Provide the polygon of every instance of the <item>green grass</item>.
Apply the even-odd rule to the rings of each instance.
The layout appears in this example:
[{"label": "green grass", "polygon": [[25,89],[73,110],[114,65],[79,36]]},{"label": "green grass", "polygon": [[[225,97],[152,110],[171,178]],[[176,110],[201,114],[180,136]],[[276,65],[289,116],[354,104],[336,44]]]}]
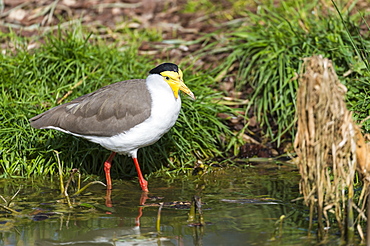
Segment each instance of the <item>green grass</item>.
[{"label": "green grass", "polygon": [[[0,121],[2,125],[0,129],[0,159],[1,177],[33,177],[57,174],[57,162],[54,150],[58,151],[62,164],[66,170],[75,167],[80,168],[83,173],[102,173],[102,164],[108,156],[109,152],[98,145],[57,131],[33,129],[29,124],[28,119],[56,105],[58,100],[72,89],[72,93],[62,102],[66,102],[111,83],[134,78],[145,78],[149,70],[163,61],[156,61],[144,56],[138,56],[138,49],[141,41],[157,39],[152,32],[143,32],[138,40],[136,31],[121,30],[126,42],[126,47],[116,47],[116,42],[109,45],[92,35],[86,35],[81,28],[76,28],[72,31],[60,31],[55,34],[50,34],[45,37],[45,43],[35,50],[27,50],[24,41],[11,34],[1,36],[9,42],[17,43],[18,49],[11,53],[0,55],[0,94]],[[199,158],[205,160],[221,154],[225,147],[220,137],[231,138],[231,133],[227,128],[215,115],[219,112],[230,112],[228,108],[211,102],[219,95],[207,87],[213,80],[204,74],[192,74],[191,70],[178,64],[184,72],[185,82],[198,98],[193,101],[184,96],[182,111],[174,128],[157,143],[152,146],[139,150],[139,159],[146,174],[165,166],[169,170],[180,170],[192,165]],[[116,157],[112,170],[116,177],[135,175],[134,167],[131,158],[123,157]]]},{"label": "green grass", "polygon": [[[278,144],[285,140],[293,139],[295,132],[295,113],[296,91],[298,86],[297,77],[303,62],[302,58],[320,54],[332,60],[339,78],[348,88],[347,100],[349,109],[354,112],[354,118],[359,121],[370,115],[370,98],[368,93],[370,73],[368,64],[369,58],[370,37],[367,31],[360,35],[359,27],[363,20],[360,14],[354,15],[347,14],[353,5],[340,13],[336,12],[334,5],[330,1],[326,3],[330,8],[322,5],[322,1],[309,2],[302,0],[298,1],[281,1],[277,7],[268,1],[263,1],[256,13],[244,12],[244,18],[229,23],[228,27],[229,31],[215,42],[208,44],[203,52],[207,53],[230,53],[224,62],[214,71],[222,75],[233,65],[238,64],[236,89],[243,92],[247,87],[253,87],[253,92],[248,97],[251,101],[245,111],[252,109],[259,122],[264,129],[267,137]],[[370,132],[370,121],[366,121],[363,127],[365,131]]]},{"label": "green grass", "polygon": [[[220,112],[231,113],[231,108],[215,103],[222,95],[209,88],[217,88],[215,83],[236,64],[237,72],[236,89],[243,92],[248,86],[254,89],[248,97],[251,102],[240,109],[247,111],[252,110],[263,128],[268,139],[280,144],[283,140],[290,141],[295,133],[295,95],[298,84],[296,78],[304,57],[320,54],[331,59],[341,80],[348,88],[347,105],[354,113],[354,118],[360,121],[370,114],[369,93],[369,53],[370,39],[366,32],[360,36],[358,27],[363,20],[360,14],[349,16],[345,10],[339,14],[331,4],[331,11],[320,7],[319,1],[308,3],[304,1],[282,1],[275,7],[269,0],[258,4],[257,12],[248,12],[246,8],[238,8],[252,3],[248,0],[230,2],[238,11],[221,11],[223,20],[236,14],[243,16],[223,25],[222,33],[212,33],[192,42],[201,44],[206,55],[228,53],[227,59],[219,61],[220,66],[212,71],[202,71],[195,67],[179,64],[185,75],[184,80],[198,98],[195,102],[183,97],[183,106],[179,119],[174,128],[155,145],[139,150],[139,157],[145,173],[150,173],[162,167],[167,171],[183,172],[192,167],[197,159],[206,160],[216,156],[226,156],[226,150],[233,149],[236,154],[241,143],[216,116]],[[102,164],[109,153],[100,146],[66,134],[51,130],[38,130],[30,127],[28,119],[54,106],[69,91],[73,92],[63,102],[69,101],[111,83],[134,78],[145,78],[149,70],[161,62],[138,54],[138,48],[143,41],[161,41],[161,33],[155,30],[130,29],[123,25],[116,29],[113,36],[88,35],[82,26],[77,24],[68,31],[56,31],[39,37],[32,37],[41,46],[32,50],[27,50],[27,42],[13,33],[0,33],[0,41],[9,43],[14,49],[0,55],[0,108],[0,120],[2,124],[0,131],[0,163],[3,177],[15,176],[26,177],[56,173],[56,158],[53,150],[58,150],[64,168],[79,167],[86,173],[102,173]],[[136,174],[131,159],[126,157],[116,157],[113,172],[119,176]],[[193,12],[199,8],[199,2],[189,1],[184,11]],[[206,11],[221,6],[211,1],[202,1]],[[195,54],[188,59],[184,59],[184,63],[193,64]],[[370,132],[370,121],[366,121],[362,127]],[[37,38],[41,38],[46,41],[38,42]]]}]

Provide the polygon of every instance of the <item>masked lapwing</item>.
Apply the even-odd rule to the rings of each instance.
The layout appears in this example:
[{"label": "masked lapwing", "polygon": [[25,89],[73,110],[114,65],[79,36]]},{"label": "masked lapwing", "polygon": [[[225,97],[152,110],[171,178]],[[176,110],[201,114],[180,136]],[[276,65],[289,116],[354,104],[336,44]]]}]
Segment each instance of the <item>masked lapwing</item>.
[{"label": "masked lapwing", "polygon": [[183,73],[177,65],[170,63],[163,63],[150,71],[146,79],[135,79],[114,83],[101,88],[91,93],[84,95],[64,104],[55,107],[30,119],[31,126],[40,129],[53,129],[84,138],[92,142],[99,144],[112,152],[104,164],[104,169],[106,177],[107,188],[112,189],[110,170],[112,161],[116,153],[131,156],[138,174],[139,182],[143,191],[148,191],[148,183],[143,177],[137,158],[138,149],[152,144],[159,140],[176,123],[181,107],[180,90],[195,99],[194,95],[183,81]]}]

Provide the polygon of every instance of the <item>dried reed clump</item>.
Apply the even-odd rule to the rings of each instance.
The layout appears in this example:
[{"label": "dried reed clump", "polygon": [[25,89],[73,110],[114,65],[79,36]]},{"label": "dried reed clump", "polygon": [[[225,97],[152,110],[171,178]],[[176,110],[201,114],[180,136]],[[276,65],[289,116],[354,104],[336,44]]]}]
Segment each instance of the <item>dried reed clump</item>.
[{"label": "dried reed clump", "polygon": [[299,81],[299,87],[297,95],[297,106],[298,128],[294,145],[298,158],[298,166],[301,174],[300,189],[304,196],[304,201],[310,208],[312,221],[313,212],[317,212],[319,234],[323,235],[325,226],[329,228],[328,212],[334,212],[339,227],[343,235],[353,236],[353,214],[352,209],[353,185],[356,168],[356,127],[351,118],[351,112],[346,109],[345,100],[346,87],[339,82],[331,61],[320,56],[305,58],[302,72]]}]

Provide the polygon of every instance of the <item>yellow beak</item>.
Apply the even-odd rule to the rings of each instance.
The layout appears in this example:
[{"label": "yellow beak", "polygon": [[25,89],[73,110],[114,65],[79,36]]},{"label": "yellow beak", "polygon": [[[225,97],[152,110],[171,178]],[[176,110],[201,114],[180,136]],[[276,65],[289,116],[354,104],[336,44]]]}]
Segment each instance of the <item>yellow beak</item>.
[{"label": "yellow beak", "polygon": [[[191,90],[187,87],[183,81],[179,81],[179,90],[183,91],[185,93],[189,96],[194,100],[196,99],[194,95]],[[173,92],[175,93],[174,94],[177,99],[178,97],[178,90]]]}]

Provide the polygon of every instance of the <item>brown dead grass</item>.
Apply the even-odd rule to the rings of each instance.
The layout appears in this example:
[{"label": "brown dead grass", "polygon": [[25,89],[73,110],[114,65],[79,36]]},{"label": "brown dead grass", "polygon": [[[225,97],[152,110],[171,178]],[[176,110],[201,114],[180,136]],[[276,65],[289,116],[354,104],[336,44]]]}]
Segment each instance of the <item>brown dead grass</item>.
[{"label": "brown dead grass", "polygon": [[[298,129],[295,141],[295,149],[298,156],[298,165],[301,176],[300,189],[303,194],[306,205],[310,206],[312,220],[313,213],[317,212],[320,236],[324,236],[325,232],[324,228],[330,228],[330,222],[328,215],[330,211],[334,212],[339,227],[343,235],[347,235],[347,241],[353,236],[354,224],[352,201],[354,193],[353,188],[357,163],[356,152],[355,124],[352,119],[352,113],[346,109],[345,100],[346,87],[339,82],[331,61],[320,56],[304,58],[304,71],[299,80],[299,86],[297,98]],[[326,223],[324,226],[324,218]]]}]

